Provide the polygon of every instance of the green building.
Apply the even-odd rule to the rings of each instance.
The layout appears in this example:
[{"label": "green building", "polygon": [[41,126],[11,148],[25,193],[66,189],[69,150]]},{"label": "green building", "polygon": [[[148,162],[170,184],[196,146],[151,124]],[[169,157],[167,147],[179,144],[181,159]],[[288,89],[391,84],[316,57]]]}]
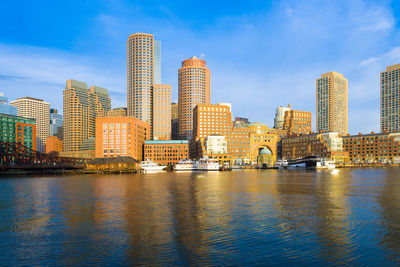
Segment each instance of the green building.
[{"label": "green building", "polygon": [[0,113],[0,142],[17,142],[22,144],[36,151],[36,124],[35,119],[11,115]]}]

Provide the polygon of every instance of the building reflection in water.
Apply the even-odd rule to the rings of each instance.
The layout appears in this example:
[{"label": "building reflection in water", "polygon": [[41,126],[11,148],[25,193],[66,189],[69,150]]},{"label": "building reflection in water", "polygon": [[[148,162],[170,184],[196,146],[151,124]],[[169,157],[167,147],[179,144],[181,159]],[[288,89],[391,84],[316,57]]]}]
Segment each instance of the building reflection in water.
[{"label": "building reflection in water", "polygon": [[382,259],[382,263],[392,263],[399,259],[400,243],[400,185],[398,181],[398,170],[341,170],[333,172],[279,171],[248,170],[244,171],[205,173],[175,173],[103,176],[75,176],[59,178],[38,178],[1,181],[4,185],[0,189],[0,214],[4,218],[0,226],[0,233],[3,238],[13,240],[9,245],[0,245],[1,251],[10,255],[8,265],[24,262],[35,265],[53,265],[61,262],[66,265],[220,265],[224,263],[232,265],[276,264],[363,265]]}]

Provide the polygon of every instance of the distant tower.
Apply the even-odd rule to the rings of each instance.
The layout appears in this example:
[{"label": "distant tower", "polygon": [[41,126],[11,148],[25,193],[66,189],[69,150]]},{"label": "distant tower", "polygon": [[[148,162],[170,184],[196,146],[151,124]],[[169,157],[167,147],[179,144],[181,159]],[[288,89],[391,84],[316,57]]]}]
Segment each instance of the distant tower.
[{"label": "distant tower", "polygon": [[40,99],[33,98],[29,97],[24,97],[10,102],[11,105],[18,108],[18,116],[30,118],[34,118],[36,121],[36,150],[41,152],[45,152],[45,144],[47,139],[49,135],[50,125],[50,104]]},{"label": "distant tower", "polygon": [[342,76],[344,75],[334,72],[327,72],[329,73],[322,74],[320,78],[316,80],[316,124],[317,132],[337,132],[342,135],[346,135],[348,132],[348,80]]},{"label": "distant tower", "polygon": [[210,70],[206,67],[206,63],[204,60],[193,57],[183,61],[182,66],[178,72],[178,79],[179,87],[178,89],[179,131],[180,138],[189,140],[192,138],[193,124],[193,109],[199,104],[210,104]]},{"label": "distant tower", "polygon": [[97,117],[105,117],[111,108],[111,100],[108,94],[108,90],[104,88],[93,86],[91,86],[89,90],[86,83],[74,80],[68,80],[63,93],[63,109],[64,113],[63,128],[63,135],[64,139],[63,150],[66,152],[72,152],[79,151],[86,140],[95,138],[95,125]]},{"label": "distant tower", "polygon": [[171,140],[171,85],[154,85],[152,92],[152,109],[151,132],[151,139],[155,140],[162,139]]},{"label": "distant tower", "polygon": [[290,105],[287,106],[289,107],[283,107],[281,106],[277,107],[274,120],[274,129],[282,130],[284,122],[285,114],[286,111],[290,111],[291,109]]},{"label": "distant tower", "polygon": [[400,132],[400,86],[399,88],[400,80],[400,64],[395,64],[397,65],[388,66],[384,72],[381,72],[381,95],[380,106],[381,132]]},{"label": "distant tower", "polygon": [[8,98],[4,96],[4,94],[0,92],[0,113],[10,115],[17,116],[18,112],[17,107],[13,106],[9,104],[8,103]]}]

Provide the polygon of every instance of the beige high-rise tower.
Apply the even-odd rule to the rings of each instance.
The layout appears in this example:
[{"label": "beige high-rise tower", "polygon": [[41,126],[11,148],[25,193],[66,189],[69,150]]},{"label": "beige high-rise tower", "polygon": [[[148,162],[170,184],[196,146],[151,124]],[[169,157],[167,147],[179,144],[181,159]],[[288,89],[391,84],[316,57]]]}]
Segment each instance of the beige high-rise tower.
[{"label": "beige high-rise tower", "polygon": [[66,152],[70,152],[79,151],[83,142],[91,137],[95,137],[95,125],[97,117],[105,117],[111,108],[111,101],[107,89],[95,86],[91,86],[89,89],[86,83],[74,80],[68,80],[63,93],[63,112],[64,118],[63,122],[64,138],[64,145],[63,150]]},{"label": "beige high-rise tower", "polygon": [[337,132],[342,135],[346,135],[348,132],[348,80],[342,76],[344,75],[334,72],[327,72],[329,73],[322,74],[320,78],[316,80],[316,127],[318,132]]},{"label": "beige high-rise tower", "polygon": [[11,105],[17,107],[18,111],[18,116],[25,117],[34,118],[36,121],[36,150],[41,152],[45,152],[45,144],[47,139],[50,134],[50,104],[40,99],[33,98],[29,97],[24,97],[10,102]]},{"label": "beige high-rise tower", "polygon": [[178,91],[178,101],[179,123],[179,132],[180,138],[189,140],[192,138],[193,124],[193,109],[199,104],[210,104],[210,70],[206,67],[206,63],[204,60],[193,57],[183,61],[181,67],[178,72],[178,82],[179,86]]},{"label": "beige high-rise tower", "polygon": [[152,128],[151,134],[151,138],[155,140],[162,139],[167,139],[167,140],[171,139],[171,85],[154,85],[152,88],[152,111],[151,130]]},{"label": "beige high-rise tower", "polygon": [[381,112],[380,116],[381,122],[381,132],[400,132],[400,86],[399,88],[400,80],[400,64],[395,64],[397,65],[388,66],[384,72],[381,72]]}]

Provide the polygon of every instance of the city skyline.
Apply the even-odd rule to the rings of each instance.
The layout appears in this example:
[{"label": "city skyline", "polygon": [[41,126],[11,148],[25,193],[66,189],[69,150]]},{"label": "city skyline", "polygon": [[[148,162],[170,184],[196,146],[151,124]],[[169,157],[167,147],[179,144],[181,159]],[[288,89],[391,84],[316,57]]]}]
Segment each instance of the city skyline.
[{"label": "city skyline", "polygon": [[[84,6],[78,17],[92,8],[93,20],[83,19],[81,28],[77,23],[62,27],[58,33],[51,27],[42,33],[39,26],[45,22],[32,15],[26,15],[21,23],[27,34],[19,37],[11,26],[1,30],[0,55],[0,89],[11,101],[25,96],[37,97],[51,103],[52,107],[62,110],[62,91],[66,79],[84,80],[91,84],[100,84],[110,90],[110,95],[113,100],[113,107],[126,106],[126,55],[125,44],[128,36],[137,32],[149,33],[162,42],[162,83],[172,84],[172,100],[177,101],[178,82],[177,73],[181,61],[192,56],[204,59],[213,75],[211,79],[212,103],[225,102],[232,103],[234,116],[247,117],[251,120],[267,124],[272,129],[275,107],[291,104],[300,110],[313,112],[313,130],[315,130],[315,80],[323,73],[334,71],[341,73],[348,79],[349,117],[349,133],[379,131],[380,74],[386,67],[400,62],[400,47],[395,45],[399,41],[398,27],[398,4],[387,1],[374,2],[368,1],[335,2],[325,7],[331,14],[323,16],[314,13],[320,7],[314,2],[305,4],[296,1],[289,4],[277,3],[265,5],[254,2],[245,7],[238,3],[234,3],[221,13],[219,8],[203,17],[199,15],[204,7],[194,13],[174,3],[167,7],[153,2],[142,5],[117,1],[113,7],[103,3],[96,7]],[[129,11],[136,15],[134,21],[128,18]],[[91,42],[96,39],[100,45],[95,48]],[[59,6],[49,5],[49,9],[59,10]],[[343,42],[335,42],[341,37]],[[5,15],[2,19],[10,18]]]}]

